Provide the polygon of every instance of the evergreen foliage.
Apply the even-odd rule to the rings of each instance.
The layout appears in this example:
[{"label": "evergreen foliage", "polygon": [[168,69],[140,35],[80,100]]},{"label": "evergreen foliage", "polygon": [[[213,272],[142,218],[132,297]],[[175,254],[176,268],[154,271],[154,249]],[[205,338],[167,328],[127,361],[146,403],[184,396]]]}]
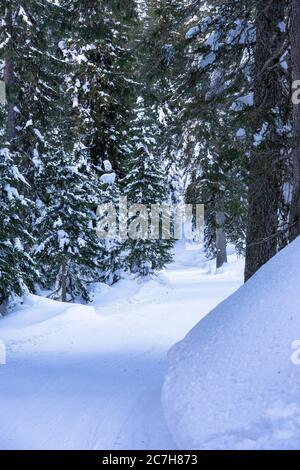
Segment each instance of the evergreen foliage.
[{"label": "evergreen foliage", "polygon": [[[145,277],[160,270],[171,260],[172,241],[161,233],[158,240],[151,239],[150,206],[182,202],[205,204],[205,244],[208,255],[217,255],[217,266],[226,261],[226,241],[234,244],[240,253],[246,253],[246,279],[287,243],[292,221],[293,239],[297,225],[298,178],[292,166],[293,132],[297,127],[297,109],[294,108],[293,125],[290,86],[297,55],[292,49],[293,65],[290,60],[290,47],[297,43],[289,38],[289,0],[277,0],[265,6],[258,0],[236,0],[198,2],[193,0],[130,0],[123,2],[116,0],[56,0],[3,0],[0,6],[0,80],[5,83],[6,103],[0,103],[1,224],[0,229],[0,307],[3,312],[10,300],[27,292],[37,292],[40,286],[64,301],[90,301],[92,283],[101,281],[111,285],[119,280],[126,270]],[[96,226],[106,218],[99,206],[110,204],[116,209],[117,222],[119,199],[126,196],[129,204],[147,205],[147,213],[130,213],[129,228],[136,238],[123,239],[119,233],[112,239],[97,238]],[[147,221],[146,240],[141,239],[138,219]]]}]

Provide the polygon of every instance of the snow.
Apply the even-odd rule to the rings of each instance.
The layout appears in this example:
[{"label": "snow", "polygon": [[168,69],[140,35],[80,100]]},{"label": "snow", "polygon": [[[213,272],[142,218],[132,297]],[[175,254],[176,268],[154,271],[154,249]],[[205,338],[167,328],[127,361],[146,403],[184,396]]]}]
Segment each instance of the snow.
[{"label": "snow", "polygon": [[201,56],[198,66],[200,70],[202,70],[206,68],[209,65],[213,64],[216,59],[216,54],[213,52],[211,52],[205,56]]},{"label": "snow", "polygon": [[24,129],[28,129],[27,128],[32,126],[33,124],[33,123],[32,119],[31,119],[27,121],[24,127]]},{"label": "snow", "polygon": [[256,33],[255,28],[251,25],[246,25],[246,27],[244,23],[241,19],[237,19],[234,23],[236,24],[235,28],[230,30],[227,36],[225,41],[227,45],[231,45],[237,43],[241,45],[248,44],[254,44],[256,40]]},{"label": "snow", "polygon": [[289,55],[288,51],[285,51],[283,55],[280,58],[280,65],[283,69],[283,70],[287,71],[289,67],[288,62]]},{"label": "snow", "polygon": [[255,134],[254,135],[254,141],[253,145],[256,147],[258,147],[264,140],[268,132],[269,128],[269,124],[266,122],[264,122],[259,132]]},{"label": "snow", "polygon": [[38,129],[34,129],[34,132],[35,134],[38,138],[40,140],[43,142],[44,142],[44,138],[40,131]]},{"label": "snow", "polygon": [[188,40],[190,40],[192,39],[196,36],[201,32],[201,28],[199,26],[195,26],[191,28],[186,32],[185,38]]},{"label": "snow", "polygon": [[70,241],[69,235],[63,230],[58,230],[57,233],[57,235],[59,242],[60,249],[64,250],[64,247],[69,245]]},{"label": "snow", "polygon": [[63,41],[59,41],[58,45],[59,49],[63,51],[67,49],[67,47],[66,42],[62,40]]},{"label": "snow", "polygon": [[105,171],[105,172],[109,173],[112,172],[112,166],[110,161],[108,160],[104,160],[103,164]]},{"label": "snow", "polygon": [[115,184],[116,180],[116,173],[113,172],[113,169],[110,161],[108,160],[104,160],[103,163],[104,168],[105,172],[101,177],[100,180],[103,183],[112,186]]},{"label": "snow", "polygon": [[8,184],[7,183],[4,187],[5,192],[7,193],[7,197],[9,201],[13,200],[15,198],[19,198],[19,193],[17,189],[13,187],[12,187]]},{"label": "snow", "polygon": [[231,255],[229,264],[222,273],[216,274],[211,261],[207,262],[201,249],[185,251],[183,242],[179,242],[175,251],[175,261],[163,273],[149,281],[139,282],[135,279],[125,278],[112,287],[102,284],[95,285],[93,305],[89,306],[62,303],[32,295],[27,296],[24,303],[0,321],[0,341],[6,342],[7,364],[0,367],[0,449],[172,449],[176,447],[166,425],[160,401],[161,389],[166,368],[168,349],[181,339],[205,314],[240,286],[242,281],[243,261]]},{"label": "snow", "polygon": [[79,100],[77,95],[76,94],[73,98],[73,108],[77,108],[79,105]]},{"label": "snow", "polygon": [[243,128],[239,128],[236,133],[236,136],[237,138],[242,140],[243,139],[246,137],[246,130]]},{"label": "snow", "polygon": [[300,371],[298,363],[300,356],[300,304],[299,289],[300,267],[299,263],[300,247],[300,237],[268,263],[246,284],[209,314],[177,345],[170,351],[168,370],[163,389],[163,402],[167,421],[178,448],[193,449],[299,449],[300,435]]},{"label": "snow", "polygon": [[5,365],[6,363],[6,348],[4,343],[0,341],[0,365]]},{"label": "snow", "polygon": [[277,25],[281,33],[285,33],[286,31],[286,24],[283,22],[279,22],[278,25]]},{"label": "snow", "polygon": [[21,6],[20,6],[18,14],[18,16],[21,16],[24,21],[27,25],[32,27],[33,26],[26,13],[23,7]]},{"label": "snow", "polygon": [[220,37],[221,35],[219,31],[213,31],[209,36],[206,41],[206,45],[211,48],[212,51],[218,51],[221,45],[220,42]]},{"label": "snow", "polygon": [[244,110],[245,107],[252,107],[254,103],[254,96],[252,92],[248,94],[239,98],[231,105],[230,109],[234,111],[239,111]]},{"label": "snow", "polygon": [[100,181],[105,184],[112,186],[115,184],[116,180],[116,173],[112,172],[113,173],[106,173],[101,176]]}]

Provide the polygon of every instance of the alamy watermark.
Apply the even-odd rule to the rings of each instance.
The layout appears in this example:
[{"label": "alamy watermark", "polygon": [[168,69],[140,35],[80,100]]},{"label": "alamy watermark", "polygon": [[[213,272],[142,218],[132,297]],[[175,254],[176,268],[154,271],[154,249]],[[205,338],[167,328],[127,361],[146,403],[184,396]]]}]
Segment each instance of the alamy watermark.
[{"label": "alamy watermark", "polygon": [[300,364],[300,340],[295,340],[292,344],[292,348],[294,351],[292,355],[291,356],[291,360],[293,364],[299,366]]},{"label": "alamy watermark", "polygon": [[6,347],[5,343],[0,340],[0,365],[5,365],[6,363]]},{"label": "alamy watermark", "polygon": [[292,101],[294,105],[299,105],[300,103],[300,80],[294,80],[292,84],[292,91],[293,89],[292,97]]},{"label": "alamy watermark", "polygon": [[200,241],[203,235],[204,219],[204,204],[198,204],[194,205],[190,204],[152,204],[148,205],[140,204],[136,204],[128,205],[127,197],[120,197],[117,204],[108,203],[99,205],[97,212],[97,234],[100,239],[109,240],[121,239],[144,240],[168,240],[173,239],[178,240],[184,238],[195,238]]},{"label": "alamy watermark", "polygon": [[5,83],[4,81],[0,81],[0,104],[1,104],[5,105],[6,101],[6,88]]}]

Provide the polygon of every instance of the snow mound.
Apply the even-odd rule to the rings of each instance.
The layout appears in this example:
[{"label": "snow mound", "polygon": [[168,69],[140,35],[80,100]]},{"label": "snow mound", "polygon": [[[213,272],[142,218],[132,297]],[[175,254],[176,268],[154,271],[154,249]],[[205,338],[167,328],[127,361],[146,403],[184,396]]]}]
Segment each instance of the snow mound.
[{"label": "snow mound", "polygon": [[48,320],[62,313],[67,309],[66,304],[50,299],[44,298],[36,295],[30,294],[25,297],[23,304],[14,310],[14,312],[10,314],[2,320],[2,325],[5,319],[5,325],[9,325],[11,327],[21,328],[31,326],[35,324],[43,322]]},{"label": "snow mound", "polygon": [[300,367],[293,358],[297,352],[293,350],[300,335],[300,298],[299,291],[300,269],[300,238],[299,238],[269,262],[245,285],[206,316],[187,336],[183,341],[172,348],[169,354],[169,363],[164,385],[162,400],[168,424],[179,449],[300,449]]},{"label": "snow mound", "polygon": [[9,361],[12,352],[18,352],[22,355],[32,350],[32,344],[36,345],[36,349],[51,350],[59,349],[60,346],[65,348],[67,344],[78,344],[78,338],[83,341],[89,335],[89,330],[94,328],[101,320],[93,307],[82,305],[64,303],[29,294],[25,299],[23,305],[5,317],[1,319],[0,340],[6,344]]},{"label": "snow mound", "polygon": [[74,319],[85,318],[87,314],[90,317],[96,314],[94,308],[89,306],[66,303],[61,302],[31,294],[28,294],[25,298],[23,304],[16,309],[13,313],[2,319],[1,324],[5,330],[8,326],[11,330],[14,327],[18,329],[23,328],[32,327],[45,322],[51,321],[60,316],[60,317],[64,316],[66,318]]}]

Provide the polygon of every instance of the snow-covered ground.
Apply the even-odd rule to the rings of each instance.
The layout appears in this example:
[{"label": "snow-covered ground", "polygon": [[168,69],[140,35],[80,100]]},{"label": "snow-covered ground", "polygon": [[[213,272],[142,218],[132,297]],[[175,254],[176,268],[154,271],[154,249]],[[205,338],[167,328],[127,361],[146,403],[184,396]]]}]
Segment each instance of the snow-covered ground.
[{"label": "snow-covered ground", "polygon": [[7,365],[0,366],[0,449],[176,449],[175,445],[166,426],[160,400],[161,389],[166,368],[167,352],[177,341],[181,340],[192,327],[213,308],[237,289],[242,284],[243,262],[230,255],[230,262],[223,272],[215,274],[211,263],[204,262],[202,251],[186,251],[182,245],[177,245],[175,262],[158,279],[140,283],[133,280],[123,280],[114,287],[98,286],[92,307],[64,304],[35,296],[28,296],[23,306],[0,321],[0,339],[7,344]]},{"label": "snow-covered ground", "polygon": [[193,449],[279,449],[300,450],[300,295],[299,291],[300,271],[300,237],[271,260],[242,287],[203,319],[187,336],[184,340],[173,348],[169,355],[169,366],[163,390],[163,402],[168,424],[178,447]]}]

